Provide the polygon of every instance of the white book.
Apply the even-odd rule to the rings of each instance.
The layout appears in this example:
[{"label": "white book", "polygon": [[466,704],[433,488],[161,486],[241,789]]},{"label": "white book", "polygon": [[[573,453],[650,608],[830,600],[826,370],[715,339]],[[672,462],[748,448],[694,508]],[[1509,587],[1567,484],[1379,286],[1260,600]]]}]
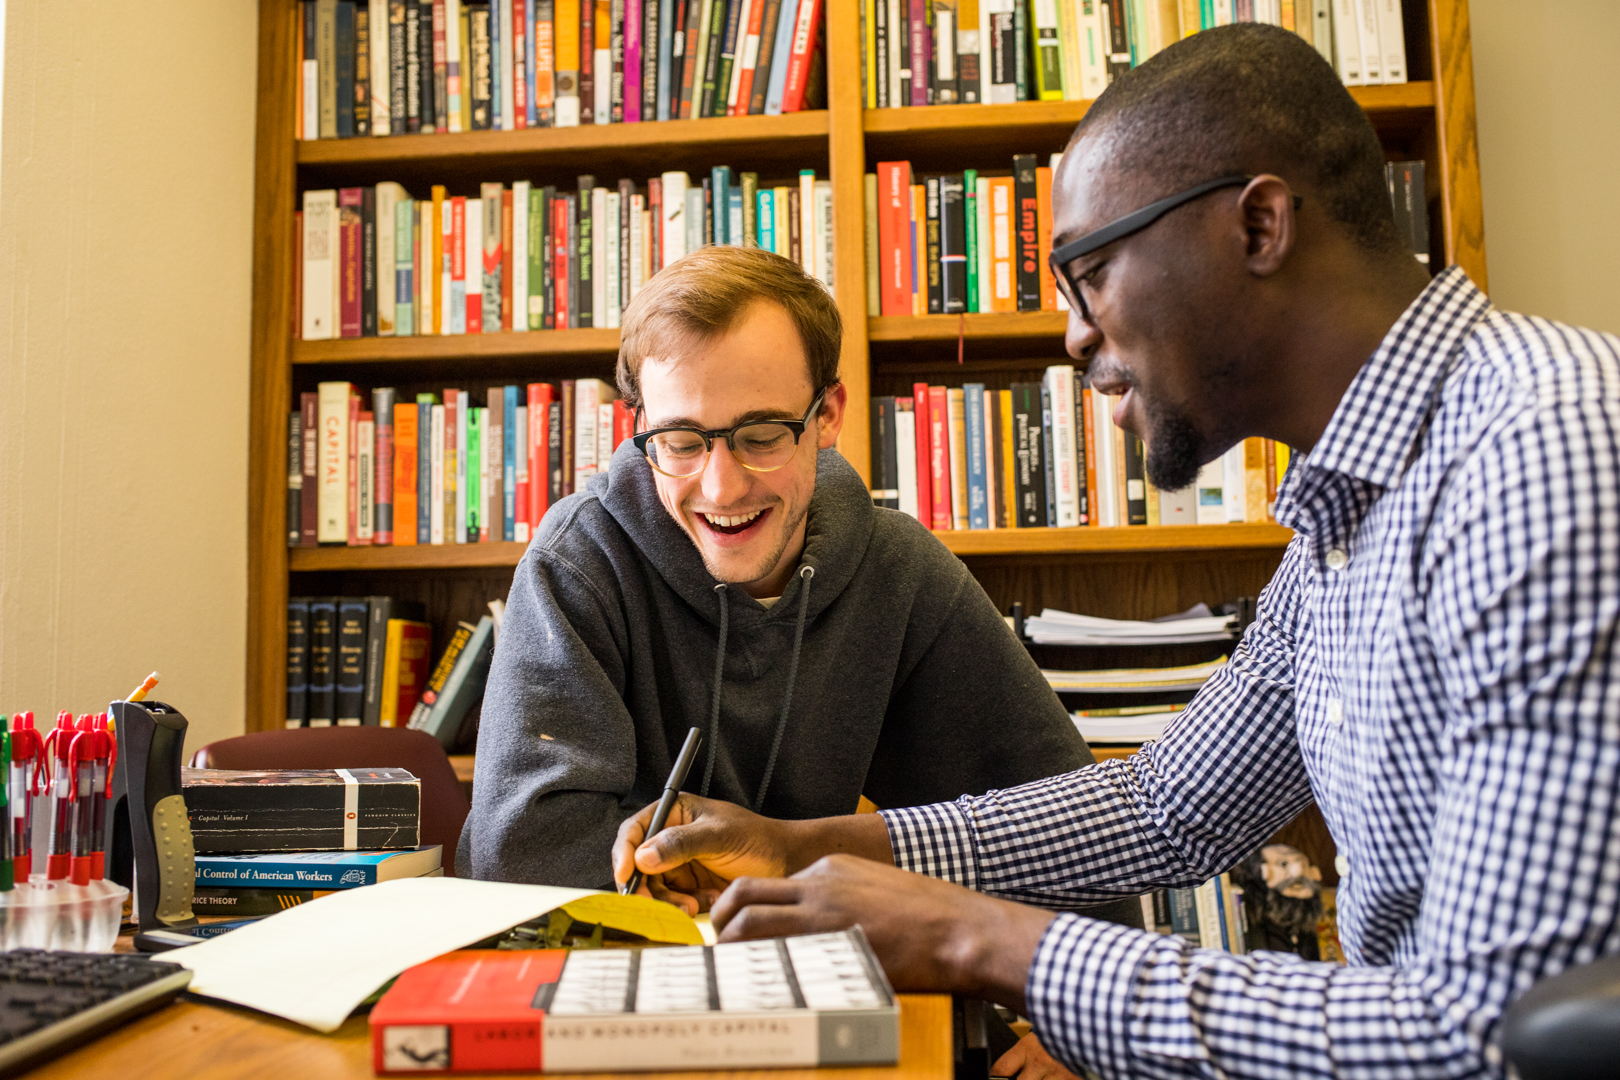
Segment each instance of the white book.
[{"label": "white book", "polygon": [[468,89],[471,73],[463,73],[460,68],[461,0],[444,0],[445,16],[445,40],[447,75],[447,125],[449,133],[459,133],[463,131],[461,113],[461,97]]},{"label": "white book", "polygon": [[453,229],[453,202],[447,196],[440,205],[438,224],[441,238],[440,288],[437,297],[440,310],[441,335],[449,335],[457,332],[452,325],[453,304],[452,299],[452,251]]},{"label": "white book", "polygon": [[1376,0],[1383,82],[1387,84],[1405,84],[1409,77],[1406,60],[1402,0]]},{"label": "white book", "polygon": [[337,241],[335,232],[336,190],[327,189],[303,192],[303,285],[301,337],[305,340],[323,340],[335,337],[335,310],[333,303]]},{"label": "white book", "polygon": [[[742,74],[746,62],[748,31],[751,21],[751,8],[764,0],[733,0],[733,4],[739,5],[738,28],[739,39],[735,46],[735,57],[728,86],[724,88],[725,110],[719,115],[735,115]],[[757,56],[758,36],[753,35],[755,56]],[[645,42],[642,48],[648,47]],[[746,114],[746,103],[743,110]]]},{"label": "white book", "polygon": [[370,128],[372,136],[386,136],[391,134],[390,51],[388,0],[368,0]]},{"label": "white book", "polygon": [[817,277],[815,262],[816,248],[813,239],[815,232],[815,178],[813,170],[801,170],[799,176],[801,253],[801,264],[806,273]]},{"label": "white book", "polygon": [[1101,0],[1073,0],[1073,18],[1077,36],[1079,97],[1085,100],[1095,100],[1107,86],[1107,39]]},{"label": "white book", "polygon": [[[996,16],[1002,16],[1004,20],[1013,18],[1017,6],[1015,0],[980,0],[980,8],[981,70],[985,89],[984,98],[987,103],[996,104],[1011,103],[1016,100],[1017,84],[1013,79],[997,84],[993,79],[996,36],[992,25]],[[891,14],[891,28],[898,22],[898,14]]]},{"label": "white book", "polygon": [[596,428],[599,416],[598,406],[601,402],[603,383],[595,379],[580,379],[575,382],[574,425],[574,491],[583,491],[586,479],[597,472],[597,435]]},{"label": "white book", "polygon": [[1310,0],[1310,16],[1312,24],[1313,45],[1321,56],[1331,65],[1336,63],[1336,53],[1334,44],[1332,10],[1333,0]]},{"label": "white book", "polygon": [[1232,24],[1235,17],[1233,0],[1214,0],[1212,7],[1213,24],[1218,27]]},{"label": "white book", "polygon": [[1074,423],[1074,368],[1070,365],[1054,365],[1046,369],[1044,379],[1051,399],[1052,419],[1052,473],[1055,484],[1055,503],[1058,527],[1076,527],[1080,525],[1077,480],[1076,433]]},{"label": "white book", "polygon": [[[886,74],[889,82],[889,100],[892,108],[910,104],[901,100],[902,77],[909,78],[909,44],[906,39],[903,28],[905,24],[901,17],[902,7],[907,0],[886,0],[888,7],[887,17],[889,70]],[[982,9],[986,0],[980,0]]]},{"label": "white book", "polygon": [[302,123],[302,137],[307,140],[319,138],[319,72],[318,61],[313,57],[307,57],[302,63],[302,70],[304,103]]},{"label": "white book", "polygon": [[590,190],[590,211],[593,227],[591,258],[591,300],[594,326],[615,326],[608,318],[610,291],[607,244],[608,234],[617,232],[617,216],[608,214],[608,188],[599,186]]},{"label": "white book", "polygon": [[1178,491],[1168,491],[1161,489],[1149,492],[1149,498],[1157,497],[1159,502],[1159,524],[1164,525],[1197,525],[1197,494],[1196,483]]},{"label": "white book", "polygon": [[397,183],[385,182],[377,185],[375,197],[376,219],[376,282],[377,336],[395,336],[396,269],[396,207],[400,200],[408,198],[404,188]]},{"label": "white book", "polygon": [[605,399],[609,396],[604,393],[604,399],[598,406],[597,439],[596,456],[598,472],[607,472],[613,452],[614,422],[614,410],[611,401]]},{"label": "white book", "polygon": [[455,478],[456,492],[454,529],[454,543],[464,543],[466,539],[468,485],[467,481],[469,416],[470,412],[469,393],[463,392],[457,394],[456,409],[456,474]]},{"label": "white book", "polygon": [[621,238],[617,223],[620,218],[620,194],[616,191],[608,191],[604,200],[606,219],[613,226],[606,229],[601,246],[604,250],[606,271],[605,294],[606,327],[619,328],[622,312],[622,304],[620,286],[622,267]]},{"label": "white book", "polygon": [[349,401],[353,387],[347,382],[324,382],[318,385],[318,443],[317,543],[347,543],[348,537]]},{"label": "white book", "polygon": [[356,427],[357,446],[355,455],[357,475],[356,539],[359,544],[370,544],[374,538],[375,488],[375,420],[360,420]]},{"label": "white book", "polygon": [[445,473],[445,405],[435,403],[431,410],[431,444],[430,509],[430,543],[442,545],[445,541],[444,505],[445,501],[444,477]]},{"label": "white book", "polygon": [[1379,0],[1356,0],[1357,28],[1360,42],[1362,63],[1362,74],[1365,85],[1381,85],[1384,81],[1382,71],[1382,47],[1379,28]]},{"label": "white book", "polygon": [[644,280],[645,240],[644,220],[645,212],[645,195],[635,194],[631,196],[629,216],[630,251],[629,256],[629,300],[633,301],[640,290]]},{"label": "white book", "polygon": [[662,197],[662,239],[663,265],[667,266],[687,253],[687,233],[684,215],[688,189],[691,183],[686,172],[672,171],[663,173],[661,177]]},{"label": "white book", "polygon": [[992,263],[990,238],[991,234],[990,188],[989,179],[981,176],[975,179],[975,205],[976,229],[979,240],[977,246],[978,264],[977,275],[978,297],[978,312],[987,313],[992,310],[992,290],[991,271]]},{"label": "white book", "polygon": [[1228,522],[1244,522],[1246,515],[1245,494],[1246,490],[1245,475],[1244,445],[1241,441],[1221,457],[1223,501]]},{"label": "white book", "polygon": [[417,292],[417,301],[415,309],[416,334],[429,335],[433,333],[436,297],[435,286],[439,279],[438,268],[433,265],[433,235],[437,226],[431,199],[423,199],[418,204],[420,227],[417,231],[418,246],[414,282]]},{"label": "white book", "polygon": [[499,76],[500,86],[501,120],[500,131],[511,131],[516,129],[514,52],[515,30],[512,0],[499,0],[500,38]]},{"label": "white book", "polygon": [[1356,7],[1358,0],[1333,0],[1332,15],[1335,56],[1335,66],[1343,83],[1347,86],[1365,85]]},{"label": "white book", "polygon": [[513,313],[512,326],[515,331],[527,330],[528,324],[529,300],[530,289],[529,278],[529,206],[531,187],[531,181],[516,181],[513,185],[513,226],[512,255],[513,277],[512,295]]},{"label": "white book", "polygon": [[835,270],[832,187],[830,180],[814,182],[814,219],[815,227],[814,238],[816,250],[816,276],[831,291],[835,284]]},{"label": "white book", "polygon": [[1104,527],[1116,527],[1125,524],[1120,518],[1119,511],[1120,494],[1116,474],[1116,449],[1112,416],[1113,397],[1094,391],[1091,395],[1094,440],[1097,459],[1096,466],[1097,506],[1094,511],[1098,524]]},{"label": "white book", "polygon": [[[1059,288],[1055,290],[1055,302],[1056,310],[1067,313],[1070,309],[1063,289]],[[1049,158],[1049,167],[1054,178],[1057,174],[1063,157],[1063,152],[1052,152]]]},{"label": "white book", "polygon": [[[605,125],[611,123],[611,97],[612,79],[597,76],[593,85],[593,120],[596,125]],[[594,72],[611,72],[613,67],[611,50],[598,48],[594,53]]]},{"label": "white book", "polygon": [[1197,525],[1224,524],[1227,516],[1224,497],[1224,458],[1219,458],[1201,466],[1194,488],[1196,495],[1195,515]]},{"label": "white book", "polygon": [[916,440],[915,430],[916,414],[913,409],[897,408],[895,419],[895,434],[897,446],[899,510],[918,519],[919,513],[918,475],[915,450]]},{"label": "white book", "polygon": [[1196,887],[1194,897],[1200,936],[1200,943],[1204,948],[1223,949],[1220,903],[1216,890],[1215,880],[1211,879]]}]

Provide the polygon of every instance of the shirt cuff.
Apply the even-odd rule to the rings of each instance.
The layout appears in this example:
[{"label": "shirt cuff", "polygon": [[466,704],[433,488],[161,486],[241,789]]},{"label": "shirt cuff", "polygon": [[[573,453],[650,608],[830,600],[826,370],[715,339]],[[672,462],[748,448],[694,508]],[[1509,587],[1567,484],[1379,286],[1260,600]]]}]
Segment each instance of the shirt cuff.
[{"label": "shirt cuff", "polygon": [[1138,971],[1162,936],[1073,914],[1060,914],[1049,925],[1038,946],[1026,985],[1026,1010],[1044,1049],[1073,1071],[1089,1070],[1104,1076],[1131,1075],[1130,1025]]},{"label": "shirt cuff", "polygon": [[896,866],[901,868],[977,890],[979,877],[972,830],[965,809],[958,803],[943,803],[925,806],[879,811],[888,828]]}]

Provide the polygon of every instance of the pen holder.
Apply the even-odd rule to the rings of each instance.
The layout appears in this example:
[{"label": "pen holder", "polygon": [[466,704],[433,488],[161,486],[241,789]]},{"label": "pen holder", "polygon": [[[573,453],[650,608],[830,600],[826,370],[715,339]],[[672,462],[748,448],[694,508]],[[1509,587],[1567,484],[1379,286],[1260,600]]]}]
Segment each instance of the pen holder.
[{"label": "pen holder", "polygon": [[34,875],[30,880],[0,894],[0,952],[24,948],[78,952],[106,952],[112,949],[119,932],[123,904],[130,893],[127,889],[110,881],[94,880],[84,886],[65,881],[48,881],[44,875]]}]

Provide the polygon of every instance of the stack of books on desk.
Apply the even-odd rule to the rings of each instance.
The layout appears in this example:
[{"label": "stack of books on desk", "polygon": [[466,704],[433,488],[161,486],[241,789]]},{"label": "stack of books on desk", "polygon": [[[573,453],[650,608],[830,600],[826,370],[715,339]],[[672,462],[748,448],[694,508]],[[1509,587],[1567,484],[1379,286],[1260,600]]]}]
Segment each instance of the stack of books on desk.
[{"label": "stack of books on desk", "polygon": [[[1136,744],[1158,739],[1204,683],[1226,664],[1226,655],[1209,662],[1175,667],[1066,671],[1042,669],[1052,689],[1072,705],[1077,699],[1081,707],[1071,712],[1078,729],[1089,744]],[[1117,700],[1111,695],[1126,695]]]},{"label": "stack of books on desk", "polygon": [[200,914],[251,917],[271,914],[332,892],[399,878],[442,875],[440,845],[419,846],[420,782],[406,770],[394,768],[318,770],[225,770],[184,768],[181,773],[196,852],[194,909]]}]

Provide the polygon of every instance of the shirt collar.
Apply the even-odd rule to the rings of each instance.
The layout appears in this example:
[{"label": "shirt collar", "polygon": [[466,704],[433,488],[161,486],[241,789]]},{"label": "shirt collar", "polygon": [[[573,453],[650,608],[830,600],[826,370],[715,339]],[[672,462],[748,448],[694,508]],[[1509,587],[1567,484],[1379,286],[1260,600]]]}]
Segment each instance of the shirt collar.
[{"label": "shirt collar", "polygon": [[[1341,473],[1388,490],[1399,481],[1426,426],[1435,398],[1452,366],[1452,360],[1477,321],[1489,308],[1489,299],[1454,265],[1432,280],[1394,324],[1346,390],[1316,446],[1298,463],[1303,471],[1326,470]],[[1279,495],[1278,520],[1287,516],[1289,489],[1299,486],[1289,483]]]}]

